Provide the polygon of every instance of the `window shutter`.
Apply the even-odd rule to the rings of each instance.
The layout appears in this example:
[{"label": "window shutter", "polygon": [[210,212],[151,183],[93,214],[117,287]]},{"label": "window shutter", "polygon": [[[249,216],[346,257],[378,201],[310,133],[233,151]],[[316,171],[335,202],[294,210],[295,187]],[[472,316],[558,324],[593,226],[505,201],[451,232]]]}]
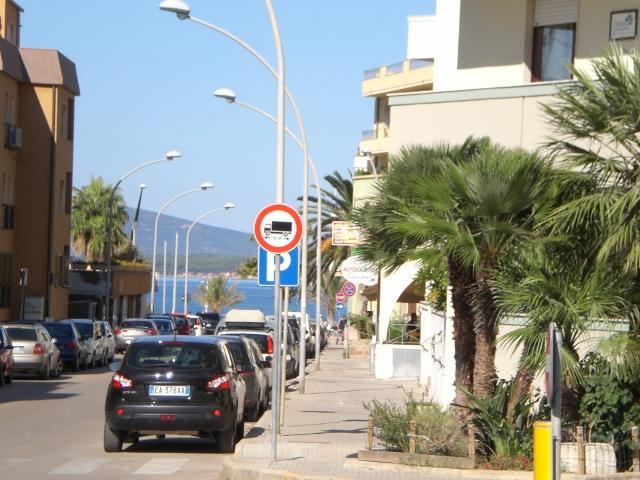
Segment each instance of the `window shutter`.
[{"label": "window shutter", "polygon": [[577,23],[578,13],[578,0],[536,0],[535,5],[535,9],[534,26],[548,26],[553,25]]}]

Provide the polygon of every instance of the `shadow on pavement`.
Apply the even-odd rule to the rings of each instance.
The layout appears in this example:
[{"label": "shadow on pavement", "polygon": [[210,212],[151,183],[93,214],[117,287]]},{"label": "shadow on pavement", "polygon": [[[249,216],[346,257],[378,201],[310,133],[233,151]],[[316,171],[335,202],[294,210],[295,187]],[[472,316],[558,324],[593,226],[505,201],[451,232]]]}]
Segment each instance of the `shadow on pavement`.
[{"label": "shadow on pavement", "polygon": [[35,401],[65,399],[77,396],[77,393],[64,393],[56,391],[73,383],[77,383],[63,379],[45,380],[33,380],[29,379],[21,380],[14,379],[13,384],[3,386],[0,390],[0,404],[19,401],[21,402],[28,401]]},{"label": "shadow on pavement", "polygon": [[123,451],[129,453],[155,453],[157,452],[170,453],[209,454],[214,453],[220,453],[215,442],[211,440],[203,439],[192,437],[168,437],[164,439],[157,439],[154,437],[142,437],[137,444],[130,445]]}]

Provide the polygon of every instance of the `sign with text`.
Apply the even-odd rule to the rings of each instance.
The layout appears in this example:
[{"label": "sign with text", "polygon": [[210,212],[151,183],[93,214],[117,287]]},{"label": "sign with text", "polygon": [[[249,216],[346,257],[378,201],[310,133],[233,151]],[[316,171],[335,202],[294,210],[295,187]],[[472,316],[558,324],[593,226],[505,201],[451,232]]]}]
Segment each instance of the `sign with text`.
[{"label": "sign with text", "polygon": [[374,286],[377,282],[377,270],[374,266],[362,261],[356,257],[353,256],[348,258],[341,264],[340,269],[341,274],[346,280],[355,284],[362,284],[366,286]]},{"label": "sign with text", "polygon": [[637,37],[637,31],[638,9],[633,10],[617,11],[611,13],[610,26],[610,41],[620,40],[633,39]]},{"label": "sign with text", "polygon": [[361,245],[363,242],[362,228],[353,222],[341,221],[334,221],[332,224],[332,245],[337,246],[354,246]]},{"label": "sign with text", "polygon": [[[289,252],[281,254],[280,277],[280,283],[281,287],[297,287],[299,284],[299,275],[300,265],[299,261],[300,255],[299,256],[300,248],[296,247]],[[258,261],[258,286],[273,286],[275,282],[275,254],[268,252],[262,248],[259,248]]]}]

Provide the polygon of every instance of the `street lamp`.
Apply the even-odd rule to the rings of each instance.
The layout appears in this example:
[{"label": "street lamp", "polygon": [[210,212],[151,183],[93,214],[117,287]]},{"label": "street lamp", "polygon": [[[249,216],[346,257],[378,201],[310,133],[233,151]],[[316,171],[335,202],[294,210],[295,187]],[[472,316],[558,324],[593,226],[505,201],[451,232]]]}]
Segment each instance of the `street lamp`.
[{"label": "street lamp", "polygon": [[[189,19],[196,23],[203,25],[228,37],[250,52],[275,76],[278,85],[277,112],[277,119],[276,174],[276,203],[284,203],[284,175],[285,157],[284,153],[285,127],[285,94],[288,97],[301,129],[301,134],[306,147],[307,140],[301,118],[292,97],[286,90],[284,53],[279,28],[271,0],[264,0],[270,21],[276,49],[277,63],[277,70],[272,67],[256,50],[238,37],[210,23],[191,16],[188,4],[181,0],[163,0],[159,7],[163,10],[174,13],[182,20]],[[280,272],[281,254],[276,254],[275,259],[274,296],[275,339],[277,344],[281,345],[281,320]],[[275,376],[272,391],[272,407],[275,413],[279,411],[279,396],[280,382],[277,374]],[[271,446],[272,460],[277,460],[277,449],[276,434],[278,423],[277,414],[272,416],[272,442]],[[277,371],[280,360],[281,350],[276,348],[274,358]],[[303,238],[306,237],[306,217],[303,221]],[[305,184],[307,181],[307,158],[305,158]],[[303,248],[303,262],[306,255]],[[303,213],[306,213],[306,209],[303,205]],[[300,388],[305,388],[303,383]],[[300,331],[303,336],[304,331]],[[306,295],[305,291],[302,295]]]},{"label": "street lamp", "polygon": [[131,238],[130,239],[133,246],[137,245],[136,244],[136,238],[137,226],[139,218],[139,214],[141,206],[143,191],[146,187],[146,184],[142,183],[139,186],[140,190],[139,197],[135,214],[132,224]]},{"label": "street lamp", "polygon": [[[286,132],[289,136],[305,153],[306,164],[311,167],[316,184],[317,198],[316,261],[316,343],[315,356],[316,368],[319,369],[320,361],[320,329],[321,291],[321,254],[322,232],[322,194],[318,174],[314,164],[306,151],[306,145],[287,127]],[[233,90],[226,88],[221,88],[214,91],[214,96],[221,99],[230,104],[236,104],[259,114],[275,123],[277,119],[259,107],[240,101]],[[302,241],[303,245],[302,282],[301,291],[306,292],[307,278],[307,247],[306,230],[308,211],[302,213],[305,220],[305,233]],[[305,308],[302,312],[303,318],[300,339],[300,353],[303,358],[306,354],[306,342],[304,330],[306,326],[306,293],[305,294]],[[303,200],[308,201],[308,181],[304,181]],[[302,390],[304,390],[304,364],[302,363],[300,369],[300,375]]]},{"label": "street lamp", "polygon": [[108,238],[107,243],[107,276],[105,284],[105,320],[112,324],[110,316],[111,277],[112,269],[112,260],[113,210],[113,203],[115,195],[120,184],[130,176],[143,168],[166,161],[172,161],[183,156],[178,150],[170,150],[165,154],[164,158],[150,161],[142,164],[125,173],[118,181],[111,190],[109,200],[109,215],[107,221]]},{"label": "street lamp", "polygon": [[235,208],[235,204],[228,202],[221,208],[214,209],[204,213],[195,219],[188,228],[186,235],[185,258],[184,293],[184,312],[186,316],[188,312],[188,285],[189,263],[189,248],[190,234],[194,226],[203,219],[215,213],[223,210],[227,210]]},{"label": "street lamp", "polygon": [[174,202],[190,194],[201,191],[205,191],[213,187],[213,184],[209,182],[205,182],[200,185],[200,187],[183,192],[173,197],[164,204],[157,213],[155,221],[153,246],[152,265],[150,308],[151,313],[155,313],[155,283],[156,263],[157,241],[157,235],[159,219],[162,212]]}]

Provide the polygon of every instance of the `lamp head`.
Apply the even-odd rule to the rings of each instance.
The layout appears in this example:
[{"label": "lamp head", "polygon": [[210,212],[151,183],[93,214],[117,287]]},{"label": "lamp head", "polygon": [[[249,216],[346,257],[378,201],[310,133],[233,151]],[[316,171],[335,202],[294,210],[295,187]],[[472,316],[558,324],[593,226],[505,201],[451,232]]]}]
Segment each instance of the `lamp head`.
[{"label": "lamp head", "polygon": [[147,186],[146,184],[142,183],[139,185],[140,190],[141,189],[142,190],[146,188]]},{"label": "lamp head", "polygon": [[221,89],[217,89],[214,93],[214,96],[220,98],[224,100],[228,103],[234,103],[236,100],[236,95],[234,91],[230,89],[226,88],[219,88]]},{"label": "lamp head", "polygon": [[165,155],[166,160],[171,161],[177,158],[183,157],[182,156],[181,152],[180,152],[176,150],[170,150],[172,151],[168,151]]},{"label": "lamp head", "polygon": [[200,187],[202,190],[206,190],[214,187],[213,183],[209,182],[205,182],[201,184]]},{"label": "lamp head", "polygon": [[162,10],[175,13],[179,19],[183,20],[189,18],[190,12],[190,8],[188,4],[182,0],[163,0],[158,7]]},{"label": "lamp head", "polygon": [[233,203],[229,202],[227,203],[225,203],[224,208],[225,209],[227,210],[235,208],[235,205]]}]

